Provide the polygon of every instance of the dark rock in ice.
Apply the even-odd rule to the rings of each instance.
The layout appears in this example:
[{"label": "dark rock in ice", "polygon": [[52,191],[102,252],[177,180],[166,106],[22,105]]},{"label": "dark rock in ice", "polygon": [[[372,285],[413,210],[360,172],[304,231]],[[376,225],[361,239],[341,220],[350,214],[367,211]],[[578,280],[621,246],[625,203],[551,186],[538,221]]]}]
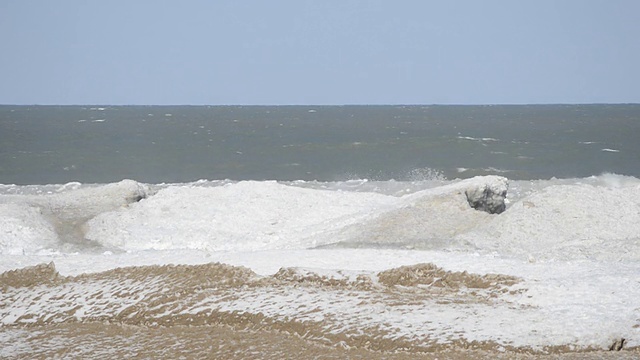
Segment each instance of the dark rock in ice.
[{"label": "dark rock in ice", "polygon": [[616,339],[615,341],[609,348],[610,351],[618,351],[622,350],[623,347],[626,340],[625,338],[619,338],[621,339]]},{"label": "dark rock in ice", "polygon": [[492,186],[489,183],[475,188],[467,189],[465,193],[468,202],[471,207],[477,210],[484,211],[491,214],[499,214],[505,211],[506,207],[505,200],[507,192],[506,188]]}]

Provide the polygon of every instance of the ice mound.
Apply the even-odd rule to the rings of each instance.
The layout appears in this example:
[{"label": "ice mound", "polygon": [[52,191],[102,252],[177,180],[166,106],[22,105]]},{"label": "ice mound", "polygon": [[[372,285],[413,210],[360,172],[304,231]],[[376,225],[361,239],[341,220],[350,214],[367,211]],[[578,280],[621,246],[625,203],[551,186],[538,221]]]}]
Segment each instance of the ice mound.
[{"label": "ice mound", "polygon": [[155,193],[149,186],[130,180],[110,184],[84,186],[78,183],[63,185],[54,192],[44,195],[8,195],[0,197],[0,202],[5,208],[1,222],[6,223],[1,234],[0,253],[32,253],[45,249],[53,251],[82,251],[84,247],[100,246],[130,250],[200,249],[214,251],[246,251],[276,249],[301,249],[343,242],[362,241],[375,246],[379,243],[389,244],[394,241],[410,243],[446,239],[470,229],[504,206],[507,183],[505,178],[488,176],[465,180],[399,197],[377,193],[321,190],[286,185],[273,181],[248,181],[211,187],[188,184],[168,186]]},{"label": "ice mound", "polygon": [[447,185],[421,191],[400,198],[395,207],[343,229],[333,235],[343,247],[400,247],[426,249],[444,249],[450,247],[455,236],[471,230],[489,221],[496,216],[490,214],[505,206],[504,201],[508,187],[508,179],[497,176],[483,176],[457,182]]},{"label": "ice mound", "polygon": [[17,255],[22,255],[26,253],[32,253],[45,248],[50,247],[57,242],[57,235],[53,226],[43,215],[41,209],[24,204],[17,204],[13,203],[3,204],[0,203],[0,254]]},{"label": "ice mound", "polygon": [[45,195],[8,195],[0,196],[0,254],[32,254],[44,251],[56,251],[62,248],[64,244],[84,245],[84,223],[98,214],[126,206],[149,196],[150,192],[147,186],[131,180],[124,180],[120,182],[92,187],[80,188],[65,185],[59,188],[59,192]]},{"label": "ice mound", "polygon": [[213,251],[248,251],[274,249],[299,249],[323,246],[340,242],[388,243],[394,239],[409,242],[418,240],[450,237],[473,226],[491,214],[473,209],[470,200],[474,195],[478,207],[488,208],[487,202],[499,203],[506,193],[507,179],[499,177],[479,177],[401,197],[373,193],[334,191],[303,188],[272,182],[247,181],[215,187],[174,186],[161,190],[155,195],[129,207],[101,214],[88,222],[86,238],[104,245],[128,250],[201,249]]},{"label": "ice mound", "polygon": [[43,208],[49,211],[52,215],[61,219],[87,219],[106,211],[110,211],[139,201],[149,196],[151,193],[150,189],[145,185],[132,180],[123,180],[119,182],[107,184],[95,187],[89,187],[65,191],[64,186],[62,192],[46,196],[35,196],[28,199],[29,204]]},{"label": "ice mound", "polygon": [[579,259],[588,258],[614,260],[627,259],[640,260],[640,186],[614,187],[577,184],[547,187],[513,204],[506,212],[468,233],[459,235],[458,238],[479,249],[534,259]]},{"label": "ice mound", "polygon": [[319,245],[318,241],[332,241],[318,235],[358,221],[369,214],[396,202],[398,198],[372,193],[359,193],[308,189],[284,185],[270,181],[265,182],[246,181],[217,187],[174,186],[161,190],[155,195],[128,208],[102,214],[89,221],[86,237],[107,246],[113,246],[129,250],[160,249],[203,249],[215,251],[237,251],[312,247]]}]

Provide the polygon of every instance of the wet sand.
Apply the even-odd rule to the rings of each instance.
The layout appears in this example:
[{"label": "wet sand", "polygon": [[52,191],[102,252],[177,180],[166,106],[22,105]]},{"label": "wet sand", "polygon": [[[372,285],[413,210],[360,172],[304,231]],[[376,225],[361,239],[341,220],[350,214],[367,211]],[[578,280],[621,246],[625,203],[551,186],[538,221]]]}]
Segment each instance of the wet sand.
[{"label": "wet sand", "polygon": [[527,308],[517,307],[509,300],[526,290],[518,288],[519,278],[500,274],[475,274],[446,271],[433,264],[420,264],[396,268],[376,273],[320,273],[294,268],[284,268],[272,276],[259,276],[247,268],[214,263],[205,265],[149,266],[123,268],[72,277],[60,276],[52,263],[0,273],[0,358],[12,359],[79,358],[297,359],[640,359],[640,349],[627,348],[612,352],[586,347],[574,347],[570,344],[537,347],[519,346],[508,342],[469,340],[482,333],[482,329],[461,332],[449,323],[437,320],[438,312],[459,315],[456,311],[493,311],[507,307],[516,315],[526,312]]},{"label": "wet sand", "polygon": [[[12,327],[0,329],[0,338],[5,340],[1,353],[3,359],[85,359],[92,358],[135,359],[154,358],[177,359],[357,359],[421,360],[450,359],[454,360],[473,359],[604,359],[640,359],[640,351],[623,350],[618,352],[601,351],[570,353],[537,354],[509,351],[500,352],[479,347],[475,348],[452,347],[432,352],[418,353],[373,351],[361,348],[350,348],[339,345],[324,345],[317,341],[310,341],[284,331],[262,330],[238,330],[226,325],[153,327],[100,323],[69,323],[42,326],[35,328]],[[6,355],[7,350],[14,351],[16,355]]]}]

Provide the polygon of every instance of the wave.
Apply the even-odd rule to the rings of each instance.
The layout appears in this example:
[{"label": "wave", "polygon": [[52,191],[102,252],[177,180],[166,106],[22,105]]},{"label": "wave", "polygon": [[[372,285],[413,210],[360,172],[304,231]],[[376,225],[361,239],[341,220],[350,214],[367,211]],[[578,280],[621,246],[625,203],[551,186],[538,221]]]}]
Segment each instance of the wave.
[{"label": "wave", "polygon": [[507,178],[492,176],[450,181],[432,180],[409,182],[375,182],[363,180],[327,183],[311,182],[225,181],[151,185],[128,180],[117,183],[101,185],[70,184],[44,187],[5,188],[0,198],[0,254],[38,254],[56,252],[128,251],[190,249],[213,251],[248,251],[328,247],[401,248],[434,249],[453,251],[496,253],[504,256],[538,260],[567,259],[640,260],[640,182],[637,178],[612,174],[605,174],[587,178],[508,182],[505,211],[498,215],[473,209],[467,195],[469,189],[502,184],[507,188]]}]

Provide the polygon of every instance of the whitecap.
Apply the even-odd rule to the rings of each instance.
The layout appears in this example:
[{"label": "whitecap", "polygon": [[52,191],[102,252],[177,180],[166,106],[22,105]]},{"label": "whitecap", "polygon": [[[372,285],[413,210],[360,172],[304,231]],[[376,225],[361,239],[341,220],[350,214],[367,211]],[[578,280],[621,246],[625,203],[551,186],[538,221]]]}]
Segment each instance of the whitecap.
[{"label": "whitecap", "polygon": [[488,172],[499,173],[506,173],[512,171],[510,170],[501,169],[493,167],[487,167],[489,168],[484,168],[483,170]]},{"label": "whitecap", "polygon": [[[69,190],[76,190],[78,189],[83,185],[79,182],[70,182],[63,185],[61,185],[57,190],[56,188],[56,192],[61,192]],[[75,169],[75,166],[72,167]]]},{"label": "whitecap", "polygon": [[467,136],[458,136],[457,138],[462,140],[479,141],[495,142],[500,141],[497,139],[488,137],[478,138]]}]

